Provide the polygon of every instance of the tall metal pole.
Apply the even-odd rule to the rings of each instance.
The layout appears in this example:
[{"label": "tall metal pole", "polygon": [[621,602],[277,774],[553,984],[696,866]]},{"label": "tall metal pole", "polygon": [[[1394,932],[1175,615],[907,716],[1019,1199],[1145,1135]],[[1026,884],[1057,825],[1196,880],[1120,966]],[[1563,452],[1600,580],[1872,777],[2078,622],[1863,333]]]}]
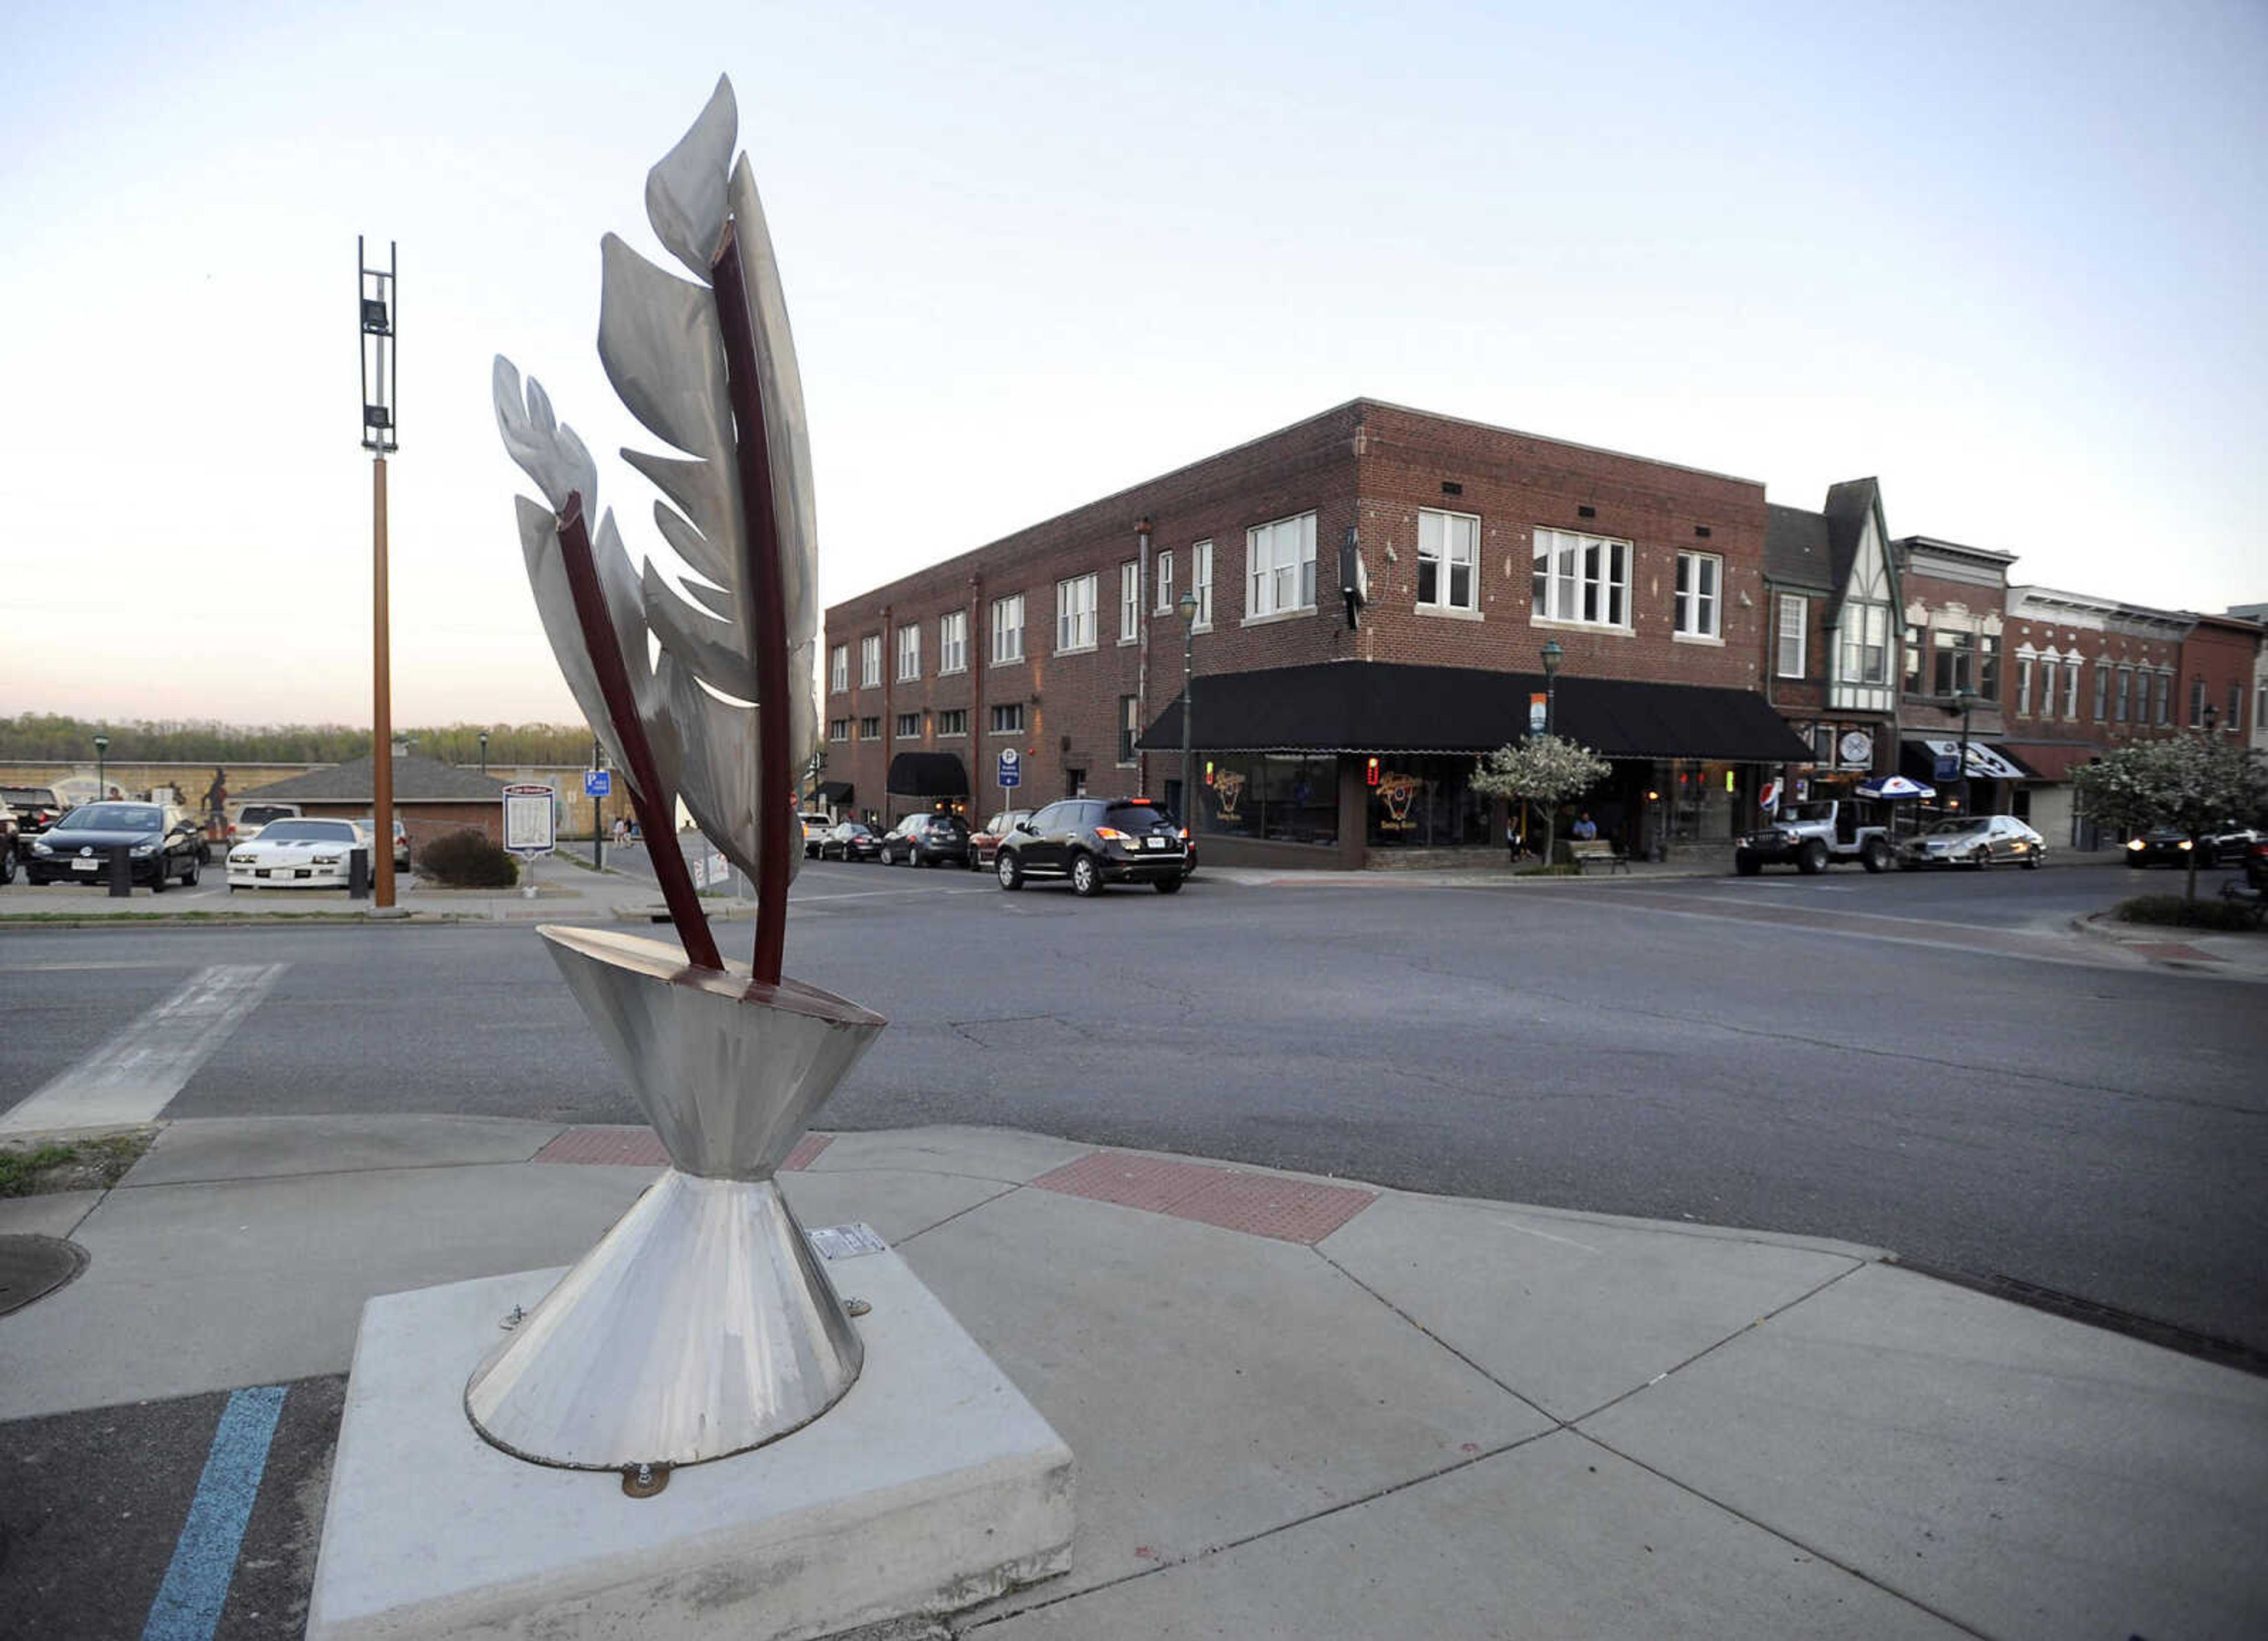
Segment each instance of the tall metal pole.
[{"label": "tall metal pole", "polygon": [[373,459],[373,733],[372,737],[374,907],[381,910],[395,906],[394,865],[391,843],[394,804],[390,700],[390,656],[387,472],[385,455],[379,453]]},{"label": "tall metal pole", "polygon": [[1182,745],[1183,822],[1192,844],[1197,839],[1199,798],[1193,758],[1193,627],[1202,607],[1193,589],[1184,592],[1174,606],[1184,625],[1184,688],[1182,700]]}]

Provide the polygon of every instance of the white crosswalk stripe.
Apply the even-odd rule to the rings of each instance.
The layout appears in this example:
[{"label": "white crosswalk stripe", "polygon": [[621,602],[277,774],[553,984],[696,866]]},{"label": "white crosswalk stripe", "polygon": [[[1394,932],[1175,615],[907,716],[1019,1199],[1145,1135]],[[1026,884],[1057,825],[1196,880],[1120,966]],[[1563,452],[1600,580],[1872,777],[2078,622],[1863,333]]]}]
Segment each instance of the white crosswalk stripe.
[{"label": "white crosswalk stripe", "polygon": [[158,1117],[199,1068],[270,991],[288,964],[216,965],[200,969],[174,994],[140,1017],[100,1048],[0,1116],[0,1134],[144,1122]]}]

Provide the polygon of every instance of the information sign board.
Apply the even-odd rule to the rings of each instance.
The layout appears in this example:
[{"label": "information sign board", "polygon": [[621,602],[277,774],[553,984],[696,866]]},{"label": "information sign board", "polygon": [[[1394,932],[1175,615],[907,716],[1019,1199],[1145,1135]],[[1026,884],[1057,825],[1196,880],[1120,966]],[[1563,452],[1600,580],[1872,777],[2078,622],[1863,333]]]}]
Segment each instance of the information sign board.
[{"label": "information sign board", "polygon": [[514,784],[504,787],[502,798],[504,815],[504,846],[506,850],[526,857],[552,852],[556,845],[556,792],[551,786],[540,784]]},{"label": "information sign board", "polygon": [[1013,789],[1020,786],[1020,754],[1014,749],[1005,749],[998,753],[998,784],[1004,789]]},{"label": "information sign board", "polygon": [[594,769],[583,772],[584,792],[586,797],[602,798],[609,795],[611,791],[611,771],[604,769]]}]

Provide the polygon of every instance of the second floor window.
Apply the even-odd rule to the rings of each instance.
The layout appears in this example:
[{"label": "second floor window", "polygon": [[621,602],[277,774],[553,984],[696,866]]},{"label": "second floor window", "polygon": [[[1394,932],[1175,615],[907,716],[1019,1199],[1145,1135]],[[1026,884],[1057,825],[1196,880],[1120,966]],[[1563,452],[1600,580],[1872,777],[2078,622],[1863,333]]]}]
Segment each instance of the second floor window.
[{"label": "second floor window", "polygon": [[1543,619],[1622,628],[1629,628],[1631,542],[1539,526],[1534,532],[1534,614]]},{"label": "second floor window", "polygon": [[849,648],[847,644],[833,646],[830,654],[829,669],[830,690],[839,693],[849,689]]},{"label": "second floor window", "polygon": [[830,719],[828,725],[828,740],[833,742],[845,742],[850,739],[850,721],[848,717]]},{"label": "second floor window", "polygon": [[1841,629],[1840,682],[1886,686],[1890,682],[1889,655],[1889,610],[1888,605],[1852,600],[1845,603]]},{"label": "second floor window", "polygon": [[2115,722],[2126,722],[2129,718],[2134,674],[2132,666],[2123,666],[2118,669],[2116,683],[2113,714]]},{"label": "second floor window", "polygon": [[956,610],[942,615],[939,622],[939,672],[940,676],[965,672],[968,663],[968,613],[964,610]]},{"label": "second floor window", "polygon": [[1801,595],[1780,594],[1777,600],[1778,620],[1776,674],[1785,678],[1801,678],[1805,675],[1808,617],[1808,600]]},{"label": "second floor window", "polygon": [[1999,697],[2000,637],[1988,633],[1978,635],[1977,649],[1977,675],[1974,688],[1983,700],[1997,703]]},{"label": "second floor window", "polygon": [[880,718],[877,716],[868,716],[858,718],[858,737],[861,741],[879,740],[880,737]]},{"label": "second floor window", "polygon": [[1118,637],[1121,642],[1130,642],[1137,637],[1140,615],[1140,565],[1138,561],[1125,561],[1120,565],[1120,614]]},{"label": "second floor window", "polygon": [[1962,689],[1975,690],[1975,635],[1970,632],[1939,629],[1933,633],[1933,666],[1931,684],[1934,693],[1942,696],[1955,696]]},{"label": "second floor window", "polygon": [[1024,595],[1018,593],[994,600],[991,606],[991,639],[990,659],[994,665],[1019,662],[1024,659]]},{"label": "second floor window", "polygon": [[2189,707],[2188,724],[2191,728],[2202,726],[2205,695],[2205,684],[2200,677],[2192,680]]},{"label": "second floor window", "polygon": [[2038,717],[2052,719],[2056,713],[2059,680],[2058,663],[2055,659],[2042,658],[2040,664],[2040,702]]},{"label": "second floor window", "polygon": [[1157,596],[1155,613],[1162,615],[1171,614],[1174,608],[1174,558],[1172,551],[1160,551],[1157,560]]},{"label": "second floor window", "polygon": [[902,740],[918,740],[922,733],[922,715],[917,711],[897,714],[895,738]]},{"label": "second floor window", "polygon": [[1675,631],[1682,636],[1720,637],[1722,560],[1715,555],[1681,551],[1678,556],[1675,598]]},{"label": "second floor window", "polygon": [[860,681],[862,688],[878,687],[881,682],[882,642],[880,635],[872,635],[860,639]]},{"label": "second floor window", "polygon": [[897,629],[897,678],[901,681],[916,681],[921,677],[920,648],[921,628],[917,625],[909,624]]},{"label": "second floor window", "polygon": [[1139,731],[1138,712],[1138,697],[1129,694],[1119,698],[1119,728],[1116,762],[1122,765],[1133,765],[1137,761],[1134,742]]},{"label": "second floor window", "polygon": [[1212,619],[1213,543],[1209,540],[1196,543],[1190,549],[1190,586],[1200,602],[1195,625],[1199,629],[1210,628]]},{"label": "second floor window", "polygon": [[967,709],[939,710],[935,716],[935,732],[939,738],[958,738],[967,736],[968,728],[968,713]]},{"label": "second floor window", "polygon": [[1418,546],[1417,603],[1425,607],[1477,610],[1476,575],[1479,519],[1475,516],[1421,508],[1418,514]]},{"label": "second floor window", "polygon": [[2019,656],[2018,660],[2018,698],[2015,710],[2020,716],[2031,716],[2032,707],[2034,659],[2029,656]]},{"label": "second floor window", "polygon": [[1096,641],[1096,616],[1097,576],[1091,572],[1057,583],[1057,627],[1055,649],[1057,653],[1093,649]]},{"label": "second floor window", "polygon": [[990,710],[990,728],[992,734],[1020,733],[1024,726],[1024,708],[1022,703],[994,704]]},{"label": "second floor window", "polygon": [[2081,662],[2074,658],[2066,661],[2065,670],[2065,693],[2062,716],[2068,720],[2077,720],[2080,715],[2080,694],[2081,681]]},{"label": "second floor window", "polygon": [[2170,726],[2173,678],[2170,673],[2161,672],[2155,674],[2155,702],[2154,722],[2158,726]]},{"label": "second floor window", "polygon": [[1248,530],[1248,619],[1313,608],[1314,601],[1316,515],[1311,511]]},{"label": "second floor window", "polygon": [[2093,717],[2096,722],[2108,721],[2110,670],[2098,662],[2095,669],[2095,684]]}]

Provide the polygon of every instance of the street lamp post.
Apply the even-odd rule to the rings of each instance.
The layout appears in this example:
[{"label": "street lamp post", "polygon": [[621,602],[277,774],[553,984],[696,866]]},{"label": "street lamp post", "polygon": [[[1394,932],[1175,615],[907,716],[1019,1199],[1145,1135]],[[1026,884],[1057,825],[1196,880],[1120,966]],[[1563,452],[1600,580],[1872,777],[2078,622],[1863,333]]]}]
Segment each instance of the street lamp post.
[{"label": "street lamp post", "polygon": [[478,733],[481,773],[484,777],[488,773],[488,745],[490,738],[489,731],[482,730]]},{"label": "street lamp post", "polygon": [[1556,681],[1564,657],[1562,646],[1555,640],[1549,640],[1542,648],[1542,663],[1546,681],[1545,733],[1548,737],[1556,734]]},{"label": "street lamp post", "polygon": [[92,739],[98,759],[98,779],[97,801],[101,801],[107,798],[107,790],[105,779],[105,762],[107,747],[110,743],[108,736],[97,733]]},{"label": "street lamp post", "polygon": [[1193,843],[1197,829],[1198,802],[1193,757],[1193,629],[1200,610],[1200,602],[1193,588],[1183,592],[1174,605],[1184,626],[1184,688],[1182,700],[1182,753],[1183,823]]},{"label": "street lamp post", "polygon": [[1975,690],[1964,685],[1955,695],[1953,710],[1960,711],[1962,722],[1958,756],[1960,792],[1958,805],[1965,812],[1971,811],[1969,769],[1970,716],[1979,697]]}]

